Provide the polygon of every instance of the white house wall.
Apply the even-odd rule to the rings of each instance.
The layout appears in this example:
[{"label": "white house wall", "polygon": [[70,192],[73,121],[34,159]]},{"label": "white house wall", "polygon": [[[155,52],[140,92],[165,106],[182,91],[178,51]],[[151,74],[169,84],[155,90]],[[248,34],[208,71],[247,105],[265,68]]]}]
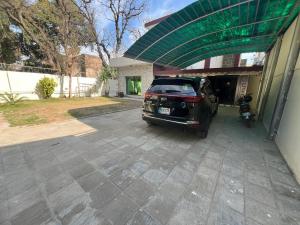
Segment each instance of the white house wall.
[{"label": "white house wall", "polygon": [[141,88],[142,96],[150,86],[153,80],[153,66],[152,64],[148,64],[146,65],[138,65],[123,67],[118,68],[119,84],[119,91],[124,93],[125,95],[126,93],[126,77],[136,76],[140,76],[141,78]]},{"label": "white house wall", "polygon": [[257,113],[256,104],[257,106],[258,90],[261,80],[261,75],[255,75],[253,76],[249,76],[247,91],[247,93],[251,93],[252,95],[253,100],[250,103],[251,109],[255,110]]},{"label": "white house wall", "polygon": [[300,104],[299,100],[300,94],[300,54],[295,69],[294,74],[288,95],[287,101],[284,110],[277,135],[275,139],[276,143],[278,146],[282,154],[288,163],[290,167],[294,173],[299,183],[300,183],[300,115]]},{"label": "white house wall", "polygon": [[210,68],[221,68],[223,65],[223,56],[215,56],[217,57],[212,57],[210,63]]},{"label": "white house wall", "polygon": [[273,62],[275,59],[275,47],[273,47],[270,52],[269,54],[269,58],[267,64],[264,65],[267,67],[266,70],[264,80],[262,84],[261,91],[261,98],[257,101],[259,101],[257,111],[258,113],[262,113],[261,112],[263,101],[263,95],[264,97],[267,93],[267,87],[269,83],[270,81],[271,83],[271,70],[273,63]]},{"label": "white house wall", "polygon": [[295,29],[296,24],[296,20],[295,20],[286,32],[283,37],[276,67],[274,72],[273,79],[270,91],[268,97],[264,113],[263,119],[263,123],[266,129],[270,129],[269,128],[277,99],[278,94],[284,71],[286,64],[292,41]]},{"label": "white house wall", "polygon": [[201,60],[203,61],[200,61],[186,68],[187,69],[203,69],[204,68],[205,60]]},{"label": "white house wall", "polygon": [[[218,56],[210,58],[210,68],[221,68],[223,64],[223,56]],[[186,68],[187,69],[204,69],[205,61],[206,60],[202,60],[202,61],[196,63]]]}]

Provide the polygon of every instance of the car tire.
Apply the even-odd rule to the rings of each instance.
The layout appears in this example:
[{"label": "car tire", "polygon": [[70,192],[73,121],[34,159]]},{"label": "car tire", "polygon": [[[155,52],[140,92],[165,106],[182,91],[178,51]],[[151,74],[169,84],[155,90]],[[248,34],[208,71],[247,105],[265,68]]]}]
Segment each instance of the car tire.
[{"label": "car tire", "polygon": [[216,116],[218,112],[219,104],[217,104],[216,110],[212,113],[212,117]]},{"label": "car tire", "polygon": [[205,120],[205,124],[203,124],[203,126],[196,131],[198,137],[202,138],[203,139],[207,137],[209,128],[210,126],[210,124],[212,120],[212,114],[211,110],[207,110],[206,113]]},{"label": "car tire", "polygon": [[149,126],[154,126],[155,124],[154,123],[150,121],[146,121],[146,122],[148,125]]},{"label": "car tire", "polygon": [[204,139],[206,138],[208,134],[208,130],[198,130],[196,134],[199,138]]},{"label": "car tire", "polygon": [[251,128],[251,122],[253,122],[249,119],[247,119],[246,121],[245,119],[245,124],[247,128]]}]

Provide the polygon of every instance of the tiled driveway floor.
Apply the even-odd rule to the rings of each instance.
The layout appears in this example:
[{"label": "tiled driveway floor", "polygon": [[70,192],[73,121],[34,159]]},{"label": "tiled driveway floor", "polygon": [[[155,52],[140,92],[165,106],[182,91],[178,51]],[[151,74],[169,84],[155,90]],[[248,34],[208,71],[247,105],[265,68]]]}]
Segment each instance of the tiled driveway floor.
[{"label": "tiled driveway floor", "polygon": [[290,173],[283,159],[274,144],[264,140],[265,134],[259,123],[255,128],[247,129],[239,122],[237,113],[231,108],[222,108],[211,126],[208,138],[203,141],[194,136],[179,129],[162,128],[156,126],[148,127],[141,119],[140,110],[133,110],[81,120],[99,131],[83,136],[72,136],[0,148],[0,225],[33,225],[37,224],[52,225],[66,224],[87,225],[197,225],[205,224],[214,225],[238,225],[242,224],[253,225],[295,225],[300,223],[300,188]]}]

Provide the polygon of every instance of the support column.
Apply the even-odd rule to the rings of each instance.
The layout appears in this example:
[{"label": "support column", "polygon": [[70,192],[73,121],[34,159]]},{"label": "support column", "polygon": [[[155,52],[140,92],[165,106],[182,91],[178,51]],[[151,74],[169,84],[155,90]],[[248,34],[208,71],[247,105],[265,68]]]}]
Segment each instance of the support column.
[{"label": "support column", "polygon": [[270,55],[270,51],[266,53],[266,56],[264,64],[263,71],[261,76],[261,80],[259,86],[258,94],[257,96],[256,111],[259,116],[260,108],[261,105],[260,104],[261,97],[263,86],[266,76],[267,69],[269,61]]},{"label": "support column", "polygon": [[274,139],[277,133],[280,123],[281,118],[283,113],[289,90],[290,86],[294,73],[294,69],[296,65],[299,54],[300,48],[300,16],[298,16],[294,33],[290,50],[285,68],[283,76],[283,79],[281,83],[279,92],[278,94],[276,103],[271,122],[269,132],[269,136],[268,134],[269,139]]},{"label": "support column", "polygon": [[204,69],[206,69],[210,68],[211,58],[207,58],[209,59],[205,59],[204,65]]}]

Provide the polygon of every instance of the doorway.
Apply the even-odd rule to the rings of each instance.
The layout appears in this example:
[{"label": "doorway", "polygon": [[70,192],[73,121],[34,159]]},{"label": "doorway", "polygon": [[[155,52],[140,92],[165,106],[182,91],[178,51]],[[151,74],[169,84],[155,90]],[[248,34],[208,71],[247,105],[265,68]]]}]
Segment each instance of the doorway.
[{"label": "doorway", "polygon": [[227,75],[225,76],[213,76],[209,77],[210,82],[211,81],[213,89],[214,89],[219,98],[219,103],[221,104],[230,105],[234,105],[235,101],[235,96],[237,84],[238,76],[231,75]]},{"label": "doorway", "polygon": [[141,77],[139,76],[133,76],[131,77],[126,77],[126,94],[129,95],[141,95]]}]

